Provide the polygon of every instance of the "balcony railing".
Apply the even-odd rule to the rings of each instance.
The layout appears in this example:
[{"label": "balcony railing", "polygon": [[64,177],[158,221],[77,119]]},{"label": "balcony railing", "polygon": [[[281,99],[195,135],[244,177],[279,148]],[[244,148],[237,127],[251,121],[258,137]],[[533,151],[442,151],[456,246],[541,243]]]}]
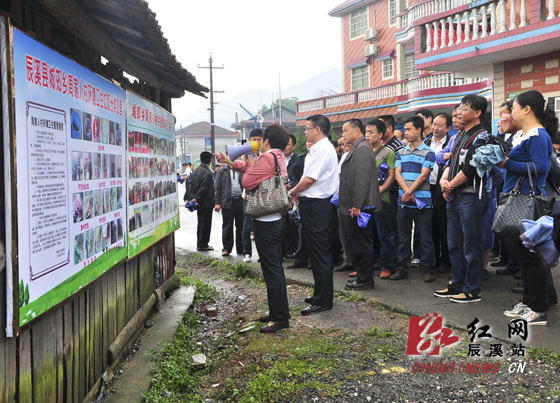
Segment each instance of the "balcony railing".
[{"label": "balcony railing", "polygon": [[429,52],[491,36],[517,29],[533,23],[552,19],[557,17],[558,0],[540,0],[541,5],[539,15],[532,15],[529,11],[531,0],[492,0],[482,5],[474,7],[468,10],[455,13],[451,12],[449,16],[423,24],[423,34],[426,39],[421,48],[422,53]]},{"label": "balcony railing", "polygon": [[452,9],[469,3],[469,0],[430,0],[412,5],[405,13],[401,14],[401,25],[403,28],[413,24],[415,20],[421,19],[434,14],[450,10]]},{"label": "balcony railing", "polygon": [[[455,78],[453,72],[436,72],[406,79],[400,82],[389,84],[382,86],[346,93],[305,101],[297,103],[297,112],[301,113],[329,108],[342,106],[397,97],[397,96],[409,94],[413,92],[448,87],[458,86],[466,84],[466,80]],[[483,81],[487,79],[475,79],[474,82]]]}]

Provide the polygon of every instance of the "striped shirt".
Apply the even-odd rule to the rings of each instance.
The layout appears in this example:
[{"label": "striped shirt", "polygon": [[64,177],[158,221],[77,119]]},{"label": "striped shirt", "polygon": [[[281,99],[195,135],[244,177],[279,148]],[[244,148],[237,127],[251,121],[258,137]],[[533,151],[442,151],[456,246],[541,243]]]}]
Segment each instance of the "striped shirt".
[{"label": "striped shirt", "polygon": [[[402,176],[406,182],[407,186],[411,186],[421,174],[422,168],[433,168],[435,161],[435,152],[425,144],[421,142],[421,145],[412,151],[410,144],[404,148],[399,150],[396,156],[395,168],[400,167]],[[420,185],[414,192],[415,197],[424,202],[427,208],[432,208],[432,203],[429,179],[429,175],[425,182]],[[399,189],[398,205],[401,206],[416,208],[416,204],[413,202],[402,203],[403,190]]]}]

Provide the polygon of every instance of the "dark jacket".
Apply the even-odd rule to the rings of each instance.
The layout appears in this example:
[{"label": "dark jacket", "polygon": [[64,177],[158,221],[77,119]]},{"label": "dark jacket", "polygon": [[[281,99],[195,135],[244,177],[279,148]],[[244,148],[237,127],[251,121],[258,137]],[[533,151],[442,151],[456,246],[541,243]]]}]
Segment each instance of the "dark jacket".
[{"label": "dark jacket", "polygon": [[377,177],[376,163],[373,150],[371,146],[363,136],[354,145],[346,157],[341,167],[340,185],[339,192],[339,207],[343,212],[347,212],[352,208],[357,208],[362,209],[367,206],[375,206],[375,211],[380,211],[382,208],[381,199]]},{"label": "dark jacket", "polygon": [[307,155],[307,153],[306,153],[298,155],[295,159],[293,157],[294,163],[292,167],[292,171],[290,176],[289,177],[291,186],[294,187],[299,183],[303,174],[304,169],[305,159]]},{"label": "dark jacket", "polygon": [[[288,180],[289,179],[290,181],[292,176],[293,170],[293,168],[295,164],[295,162],[298,158],[299,157],[298,154],[294,153],[293,153],[292,157],[287,165]],[[292,186],[294,186],[293,184]]]},{"label": "dark jacket", "polygon": [[202,164],[194,170],[191,176],[191,194],[192,198],[197,200],[197,202],[201,207],[210,208],[214,208],[214,183],[211,169],[206,165]]},{"label": "dark jacket", "polygon": [[[230,209],[232,204],[231,187],[231,171],[228,164],[224,164],[217,172],[214,184],[215,190],[215,205],[220,205],[222,209]],[[242,182],[242,178],[243,174],[236,172],[235,174],[241,188],[243,190]]]},{"label": "dark jacket", "polygon": [[[439,183],[445,169],[445,167],[439,166],[437,180],[435,185],[430,185],[431,195],[433,205],[446,205],[446,200],[444,199],[440,184]],[[450,137],[448,133],[446,136],[445,142],[442,148],[445,148],[448,144],[450,140],[451,136]],[[424,140],[424,144],[429,147],[433,136],[433,133],[431,137]]]}]

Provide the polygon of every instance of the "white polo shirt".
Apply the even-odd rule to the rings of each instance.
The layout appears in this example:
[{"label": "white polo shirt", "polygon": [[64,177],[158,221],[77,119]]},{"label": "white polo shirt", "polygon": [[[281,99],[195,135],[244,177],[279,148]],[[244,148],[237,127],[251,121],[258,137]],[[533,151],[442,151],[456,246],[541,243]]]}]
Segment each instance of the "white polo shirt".
[{"label": "white polo shirt", "polygon": [[332,196],[338,189],[339,182],[338,161],[335,150],[327,136],[313,145],[310,149],[305,161],[304,169],[302,177],[310,177],[316,181],[306,190],[299,193],[299,196],[311,198],[324,199]]},{"label": "white polo shirt", "polygon": [[[434,136],[432,136],[429,147],[433,150],[436,155],[437,155],[437,153],[443,150],[443,147],[448,136],[444,136],[440,141],[436,141],[434,140]],[[433,168],[430,174],[429,178],[429,182],[432,186],[437,184],[437,180],[439,168],[438,164],[436,163]]]}]

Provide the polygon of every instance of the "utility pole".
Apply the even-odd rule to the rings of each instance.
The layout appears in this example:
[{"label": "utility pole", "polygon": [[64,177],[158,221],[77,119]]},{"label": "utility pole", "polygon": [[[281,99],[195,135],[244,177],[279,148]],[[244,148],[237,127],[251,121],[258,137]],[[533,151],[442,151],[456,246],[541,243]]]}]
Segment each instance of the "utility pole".
[{"label": "utility pole", "polygon": [[[210,113],[211,135],[211,153],[215,154],[215,134],[214,111],[214,104],[215,106],[213,95],[215,93],[222,93],[225,91],[214,91],[213,86],[213,69],[224,69],[224,64],[220,67],[213,67],[213,62],[212,53],[210,53],[209,62],[209,67],[201,66],[199,64],[198,68],[208,68],[210,71]],[[212,166],[215,167],[215,158],[212,154]]]}]

